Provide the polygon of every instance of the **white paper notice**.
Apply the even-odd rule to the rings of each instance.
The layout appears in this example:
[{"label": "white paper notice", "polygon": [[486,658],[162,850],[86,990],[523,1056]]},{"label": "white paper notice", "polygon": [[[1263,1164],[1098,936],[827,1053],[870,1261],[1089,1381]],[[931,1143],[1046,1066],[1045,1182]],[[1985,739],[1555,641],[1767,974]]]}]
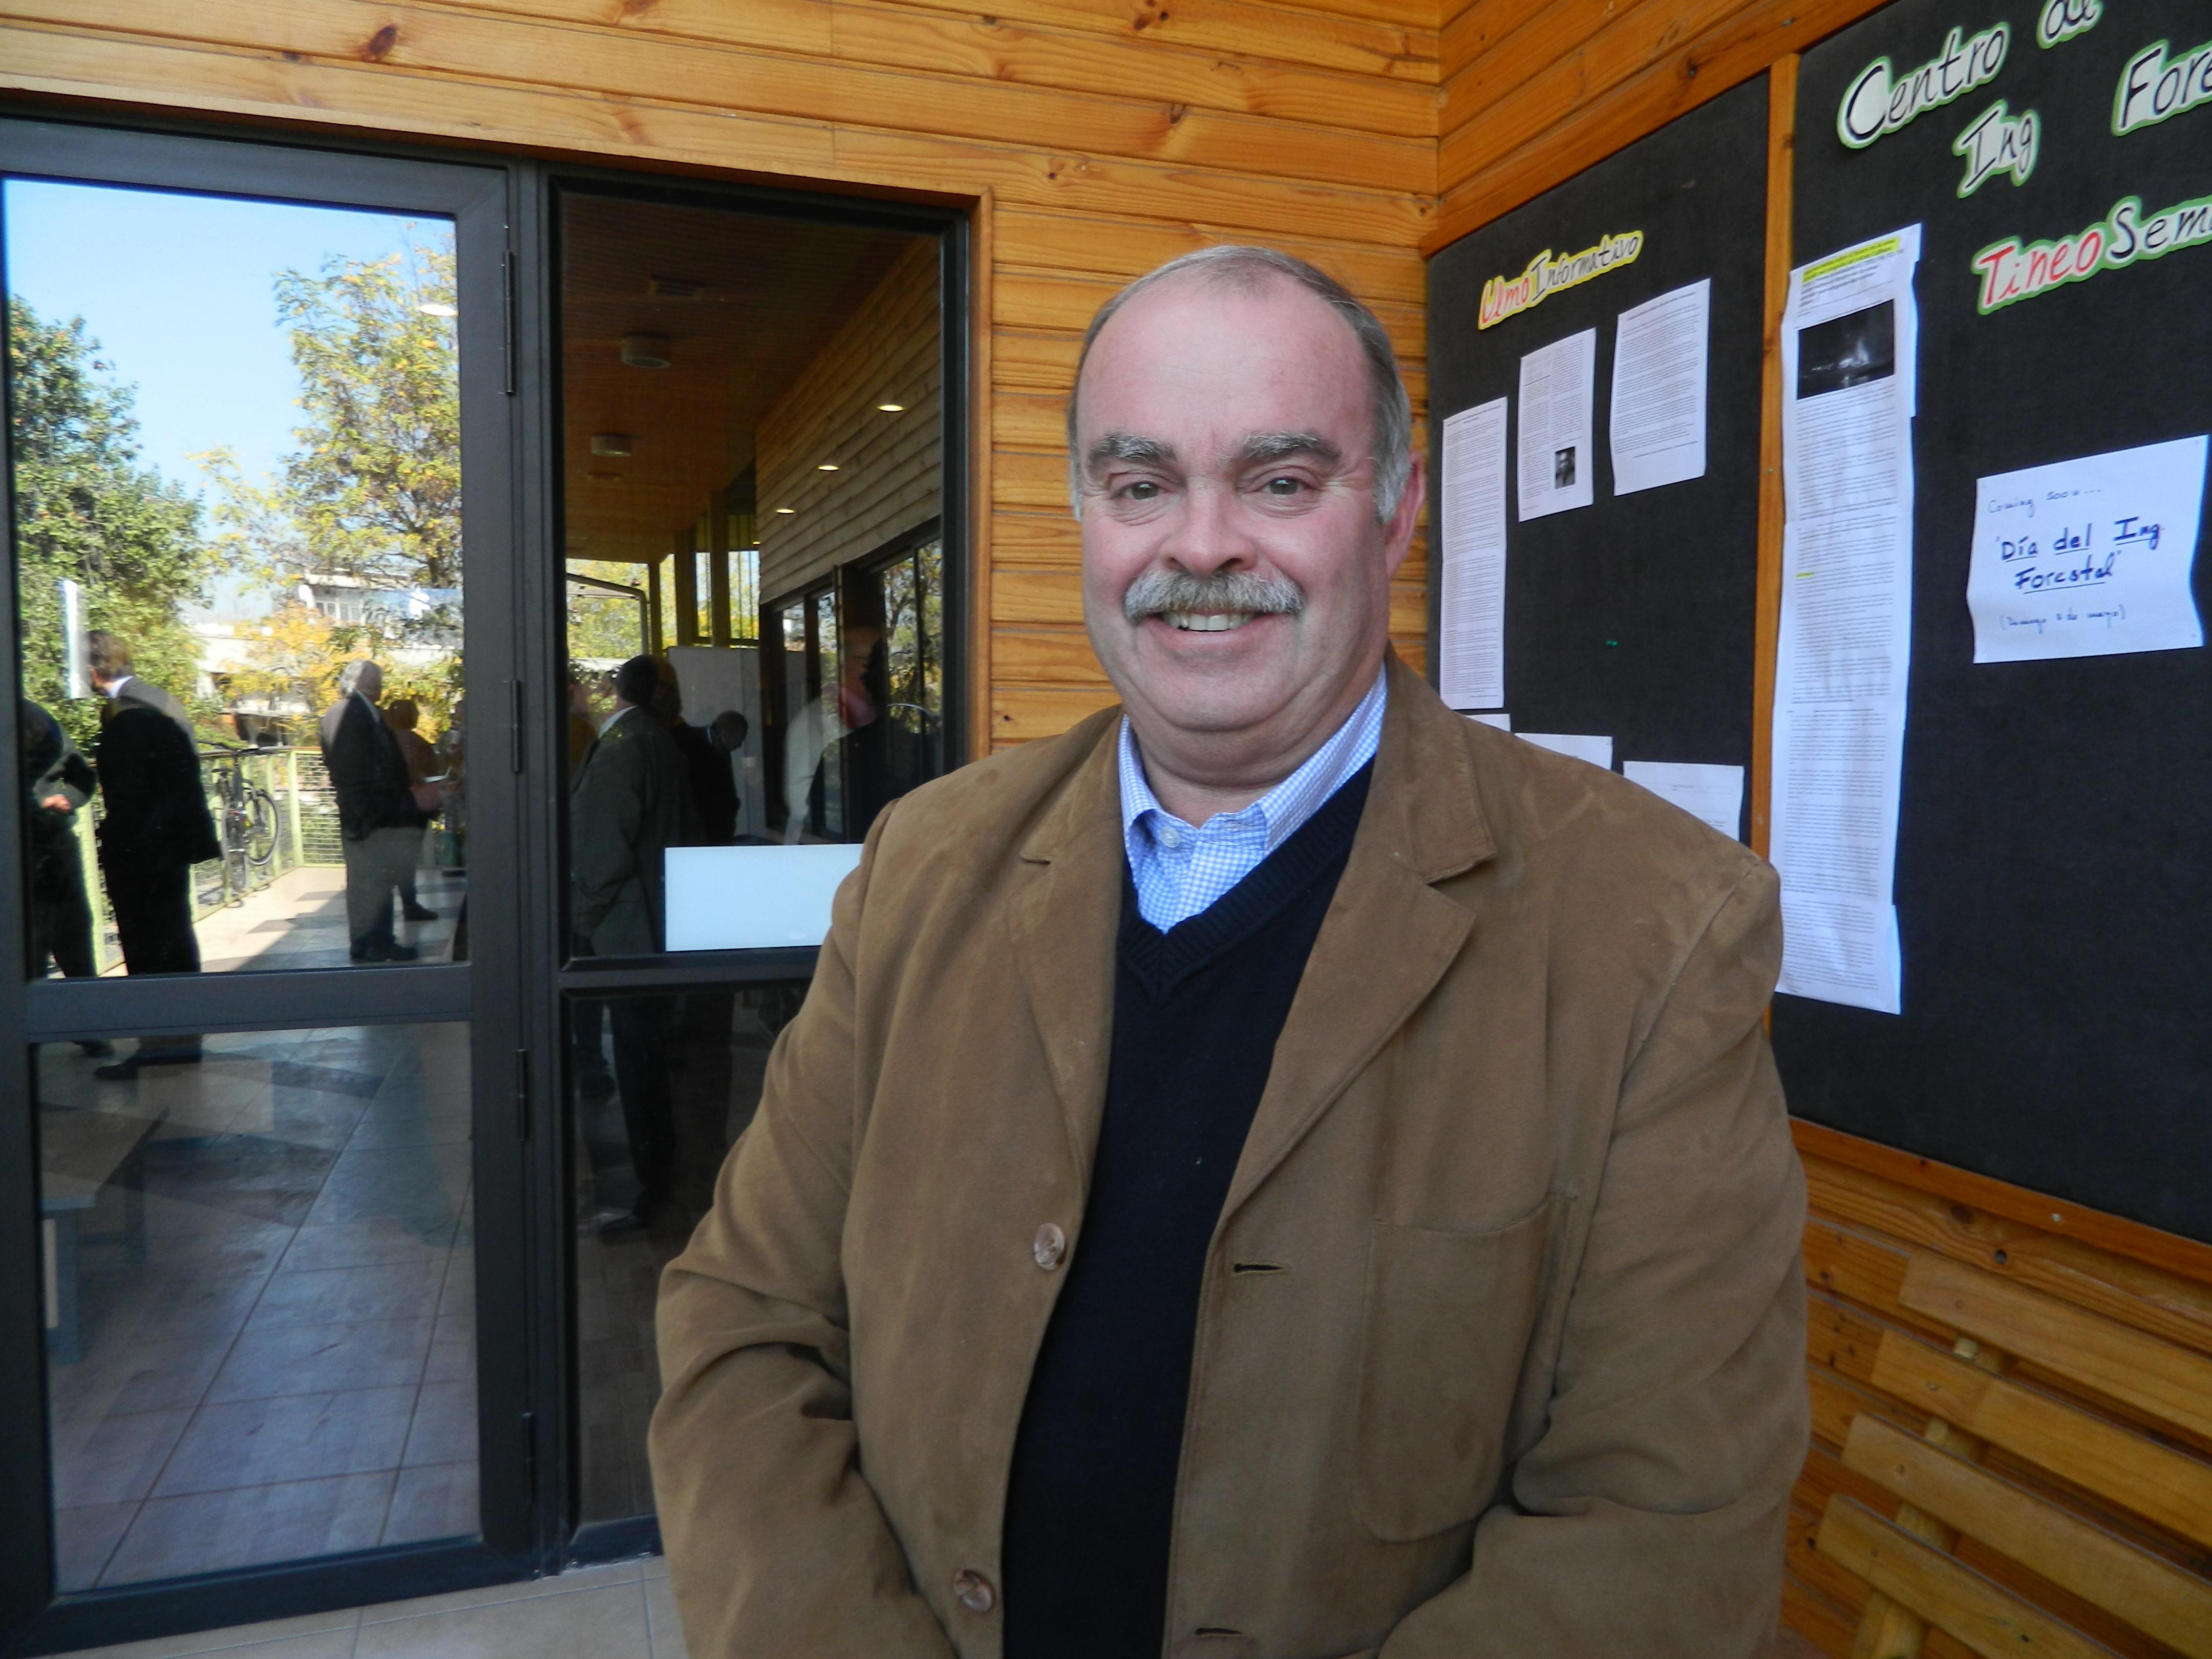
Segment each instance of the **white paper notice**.
[{"label": "white paper notice", "polygon": [[1610,736],[1527,732],[1517,733],[1526,741],[1553,751],[1581,759],[1602,769],[1611,769],[1613,741]]},{"label": "white paper notice", "polygon": [[1711,281],[1707,278],[1657,297],[1619,315],[1610,399],[1610,449],[1616,496],[1701,477],[1706,471],[1706,404]]},{"label": "white paper notice", "polygon": [[1741,839],[1745,769],[1732,765],[1643,762],[1626,761],[1622,768],[1627,779],[1654,792],[1730,838]]},{"label": "white paper notice", "polygon": [[1784,578],[1774,709],[1771,857],[1783,879],[1785,940],[1780,990],[1891,1013],[1901,1012],[1901,975],[1893,887],[1910,652],[1913,489],[1911,422],[1917,399],[1917,309],[1912,285],[1921,237],[1917,225],[1843,251],[1792,272],[1782,333],[1785,513]]},{"label": "white paper notice", "polygon": [[1524,356],[1520,362],[1517,463],[1517,517],[1523,521],[1591,504],[1593,498],[1591,434],[1596,334],[1588,329]]},{"label": "white paper notice", "polygon": [[1501,731],[1509,732],[1512,730],[1510,714],[1503,711],[1489,713],[1475,713],[1468,714],[1468,718]]},{"label": "white paper notice", "polygon": [[1977,664],[2201,647],[2204,636],[2191,589],[2206,470],[2207,437],[2197,436],[2020,471],[1978,480],[1967,599],[1975,629]]},{"label": "white paper notice", "polygon": [[1450,416],[1443,426],[1441,497],[1440,692],[1448,706],[1461,709],[1490,708],[1504,702],[1503,631],[1506,546],[1506,433],[1508,399],[1501,398]]}]

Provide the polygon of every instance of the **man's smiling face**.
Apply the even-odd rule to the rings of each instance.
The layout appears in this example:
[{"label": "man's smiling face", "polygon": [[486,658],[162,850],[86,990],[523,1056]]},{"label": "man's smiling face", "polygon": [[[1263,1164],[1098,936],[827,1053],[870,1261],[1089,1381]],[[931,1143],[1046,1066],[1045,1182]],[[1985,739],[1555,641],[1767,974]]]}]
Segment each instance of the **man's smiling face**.
[{"label": "man's smiling face", "polygon": [[1374,494],[1374,406],[1366,359],[1350,325],[1322,300],[1285,279],[1249,284],[1194,275],[1170,279],[1135,296],[1099,331],[1081,374],[1077,419],[1086,624],[1096,653],[1123,698],[1148,753],[1159,740],[1191,739],[1214,746],[1248,733],[1257,751],[1300,749],[1305,734],[1324,738],[1370,681],[1386,640],[1389,578],[1405,556],[1420,499],[1419,469],[1389,522],[1376,521]]}]

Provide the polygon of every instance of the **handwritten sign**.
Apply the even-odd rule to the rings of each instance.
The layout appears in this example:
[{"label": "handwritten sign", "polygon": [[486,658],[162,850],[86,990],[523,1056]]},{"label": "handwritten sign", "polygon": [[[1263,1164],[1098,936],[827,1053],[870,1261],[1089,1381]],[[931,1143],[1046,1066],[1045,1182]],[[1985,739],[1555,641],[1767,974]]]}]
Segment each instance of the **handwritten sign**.
[{"label": "handwritten sign", "polygon": [[1967,591],[1978,664],[2201,647],[2204,635],[2190,587],[2206,474],[2208,440],[2199,436],[2040,466],[1979,480]]}]

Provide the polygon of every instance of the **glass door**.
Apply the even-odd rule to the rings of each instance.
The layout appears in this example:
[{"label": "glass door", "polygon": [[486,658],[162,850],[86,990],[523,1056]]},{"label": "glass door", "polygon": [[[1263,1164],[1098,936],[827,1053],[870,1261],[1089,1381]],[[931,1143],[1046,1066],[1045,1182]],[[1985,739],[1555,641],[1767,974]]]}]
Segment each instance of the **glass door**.
[{"label": "glass door", "polygon": [[1,1620],[66,1646],[516,1572],[543,1533],[533,1503],[526,1042],[517,992],[520,845],[507,170],[27,121],[0,124],[0,259],[5,259],[9,592],[0,635],[17,683],[0,719],[21,759],[19,809],[0,823],[0,933],[16,953],[0,1006],[0,1322]]}]

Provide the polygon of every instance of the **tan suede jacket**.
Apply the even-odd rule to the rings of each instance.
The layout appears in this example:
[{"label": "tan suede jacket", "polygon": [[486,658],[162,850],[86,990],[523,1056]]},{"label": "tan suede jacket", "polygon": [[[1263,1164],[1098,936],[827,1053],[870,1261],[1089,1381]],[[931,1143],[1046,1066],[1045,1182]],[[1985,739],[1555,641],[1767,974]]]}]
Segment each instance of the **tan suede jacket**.
[{"label": "tan suede jacket", "polygon": [[[1384,732],[1356,843],[1300,985],[1206,1261],[1177,1497],[1164,1653],[1179,1659],[1744,1659],[1774,1627],[1788,1492],[1806,1448],[1801,1178],[1761,1022],[1780,954],[1775,875],[1758,858],[1632,783],[1459,717],[1394,660]],[[1030,1371],[1065,1274],[1037,1235],[1051,1224],[1080,1252],[1087,1178],[1104,1096],[1122,865],[1113,711],[1054,738],[967,768],[898,802],[843,889],[805,1006],[775,1048],[759,1114],[723,1170],[716,1206],[663,1279],[659,1335],[666,1390],[651,1430],[659,1519],[695,1658],[997,1659],[1002,1500]]]}]

